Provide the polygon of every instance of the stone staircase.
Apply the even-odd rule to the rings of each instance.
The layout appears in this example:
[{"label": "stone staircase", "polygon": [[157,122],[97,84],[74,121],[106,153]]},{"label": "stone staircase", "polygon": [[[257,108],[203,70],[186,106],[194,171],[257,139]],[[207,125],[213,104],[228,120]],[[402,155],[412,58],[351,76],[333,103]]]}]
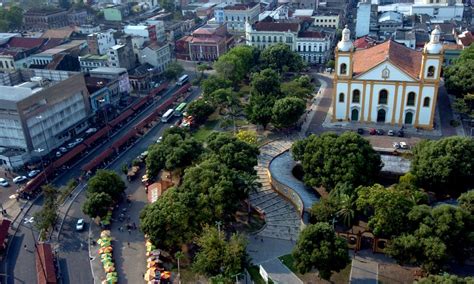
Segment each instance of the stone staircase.
[{"label": "stone staircase", "polygon": [[301,221],[299,214],[295,208],[291,203],[274,191],[271,187],[270,180],[268,174],[268,170],[270,162],[274,157],[289,149],[293,142],[289,140],[279,140],[268,143],[260,148],[260,154],[258,158],[258,164],[256,168],[258,177],[258,181],[262,184],[261,188],[250,194],[250,201],[253,206],[265,214],[266,225],[261,231],[256,234],[259,236],[295,241],[300,231]]}]

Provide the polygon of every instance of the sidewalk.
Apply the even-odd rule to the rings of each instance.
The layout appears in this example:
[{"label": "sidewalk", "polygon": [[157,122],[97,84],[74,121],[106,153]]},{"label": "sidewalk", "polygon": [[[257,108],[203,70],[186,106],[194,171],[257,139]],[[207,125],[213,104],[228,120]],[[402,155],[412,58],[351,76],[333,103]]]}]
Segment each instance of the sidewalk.
[{"label": "sidewalk", "polygon": [[288,283],[295,284],[303,284],[303,282],[277,258],[270,260],[261,264],[264,269],[267,273],[269,278],[275,283],[280,283],[284,284]]}]

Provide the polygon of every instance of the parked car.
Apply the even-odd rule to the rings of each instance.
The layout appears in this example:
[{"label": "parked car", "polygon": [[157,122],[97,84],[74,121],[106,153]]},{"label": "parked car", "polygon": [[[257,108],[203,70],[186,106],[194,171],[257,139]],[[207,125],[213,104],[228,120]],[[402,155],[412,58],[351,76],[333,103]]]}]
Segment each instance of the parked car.
[{"label": "parked car", "polygon": [[398,133],[398,137],[404,137],[404,131],[403,130],[399,130]]},{"label": "parked car", "polygon": [[76,142],[72,142],[68,144],[67,147],[69,149],[75,148],[74,147],[78,144]]},{"label": "parked car", "polygon": [[394,136],[395,135],[395,131],[393,130],[389,130],[387,134],[389,136]]},{"label": "parked car", "polygon": [[76,224],[76,231],[82,231],[84,228],[84,221],[83,219],[79,219]]},{"label": "parked car", "polygon": [[397,142],[393,142],[392,146],[393,144],[393,148],[398,149],[400,149],[400,144]]},{"label": "parked car", "polygon": [[32,170],[28,173],[28,177],[32,178],[36,176],[36,175],[40,173],[40,170]]},{"label": "parked car", "polygon": [[358,134],[363,135],[364,133],[364,129],[362,128],[358,128],[357,131]]},{"label": "parked car", "polygon": [[65,153],[69,150],[65,147],[60,147],[59,150],[63,153]]},{"label": "parked car", "polygon": [[79,138],[75,139],[75,141],[76,145],[80,143],[85,139],[82,138]]},{"label": "parked car", "polygon": [[14,178],[13,177],[13,182],[17,184],[22,182],[28,179],[27,178],[26,176],[18,176]]},{"label": "parked car", "polygon": [[384,133],[385,133],[383,129],[377,129],[376,132],[377,135],[384,135]]},{"label": "parked car", "polygon": [[91,134],[97,132],[97,128],[90,128],[85,131],[86,134]]},{"label": "parked car", "polygon": [[376,135],[377,133],[376,129],[372,128],[369,130],[369,134],[372,135]]},{"label": "parked car", "polygon": [[403,149],[408,149],[408,146],[406,142],[400,142],[399,145],[400,143],[400,148]]},{"label": "parked car", "polygon": [[8,181],[6,179],[2,178],[0,178],[0,186],[4,187],[8,187],[9,185]]},{"label": "parked car", "polygon": [[58,158],[62,156],[62,153],[59,151],[56,152],[56,157]]}]

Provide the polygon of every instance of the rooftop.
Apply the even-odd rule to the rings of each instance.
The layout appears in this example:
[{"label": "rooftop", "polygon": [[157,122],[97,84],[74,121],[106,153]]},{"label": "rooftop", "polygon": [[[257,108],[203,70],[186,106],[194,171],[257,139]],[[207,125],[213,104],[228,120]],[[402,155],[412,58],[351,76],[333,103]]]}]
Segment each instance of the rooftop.
[{"label": "rooftop", "polygon": [[116,67],[99,67],[89,71],[90,74],[120,74],[125,72],[126,74],[127,70],[128,69]]},{"label": "rooftop", "polygon": [[300,32],[298,35],[298,37],[303,38],[325,38],[326,36],[323,32],[317,31],[303,31],[305,32]]},{"label": "rooftop", "polygon": [[281,21],[277,21],[267,19],[255,23],[253,28],[257,31],[267,31],[286,32],[290,31],[293,32],[298,32],[300,27],[299,23],[295,22]]},{"label": "rooftop", "polygon": [[259,5],[259,3],[253,2],[245,4],[237,4],[231,5],[224,7],[224,10],[245,10],[250,9],[258,5]]},{"label": "rooftop", "polygon": [[387,60],[413,77],[418,78],[420,72],[422,56],[421,52],[413,50],[404,45],[391,40],[389,40],[381,44],[365,49],[355,51],[353,57],[354,67],[353,72],[357,75],[364,73],[381,63]]},{"label": "rooftop", "polygon": [[385,12],[380,16],[378,21],[381,22],[391,21],[398,22],[402,22],[403,20],[403,18],[401,14],[393,11],[387,11],[389,12]]},{"label": "rooftop", "polygon": [[314,10],[312,9],[296,9],[293,14],[294,17],[309,17],[313,16]]},{"label": "rooftop", "polygon": [[59,8],[49,7],[43,7],[39,8],[34,8],[30,9],[24,14],[25,16],[38,15],[50,15],[66,11],[64,10]]},{"label": "rooftop", "polygon": [[65,28],[55,29],[49,29],[40,37],[45,38],[59,38],[61,39],[66,38],[70,38],[71,36],[74,32],[75,31],[74,28],[68,27],[63,27]]},{"label": "rooftop", "polygon": [[100,55],[88,54],[86,55],[78,57],[82,60],[108,60],[108,55]]}]

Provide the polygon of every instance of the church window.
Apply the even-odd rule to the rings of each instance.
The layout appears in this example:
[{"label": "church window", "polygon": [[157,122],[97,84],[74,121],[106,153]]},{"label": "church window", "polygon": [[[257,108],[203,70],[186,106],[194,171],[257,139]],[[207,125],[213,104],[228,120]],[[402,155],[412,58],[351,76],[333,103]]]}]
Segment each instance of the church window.
[{"label": "church window", "polygon": [[379,93],[379,104],[387,104],[388,96],[388,92],[385,90],[381,90]]},{"label": "church window", "polygon": [[429,66],[428,68],[427,77],[433,78],[435,73],[435,67],[433,66]]},{"label": "church window", "polygon": [[360,91],[358,90],[354,90],[353,92],[352,99],[352,103],[359,103],[360,101]]},{"label": "church window", "polygon": [[430,105],[430,99],[429,97],[425,97],[423,103],[423,107],[429,107]]},{"label": "church window", "polygon": [[340,93],[339,96],[339,102],[344,102],[344,93]]},{"label": "church window", "polygon": [[347,65],[344,63],[343,62],[340,66],[340,74],[346,74],[347,72]]},{"label": "church window", "polygon": [[416,96],[414,92],[410,92],[408,93],[407,104],[405,105],[410,106],[414,106],[415,104],[415,98]]}]

